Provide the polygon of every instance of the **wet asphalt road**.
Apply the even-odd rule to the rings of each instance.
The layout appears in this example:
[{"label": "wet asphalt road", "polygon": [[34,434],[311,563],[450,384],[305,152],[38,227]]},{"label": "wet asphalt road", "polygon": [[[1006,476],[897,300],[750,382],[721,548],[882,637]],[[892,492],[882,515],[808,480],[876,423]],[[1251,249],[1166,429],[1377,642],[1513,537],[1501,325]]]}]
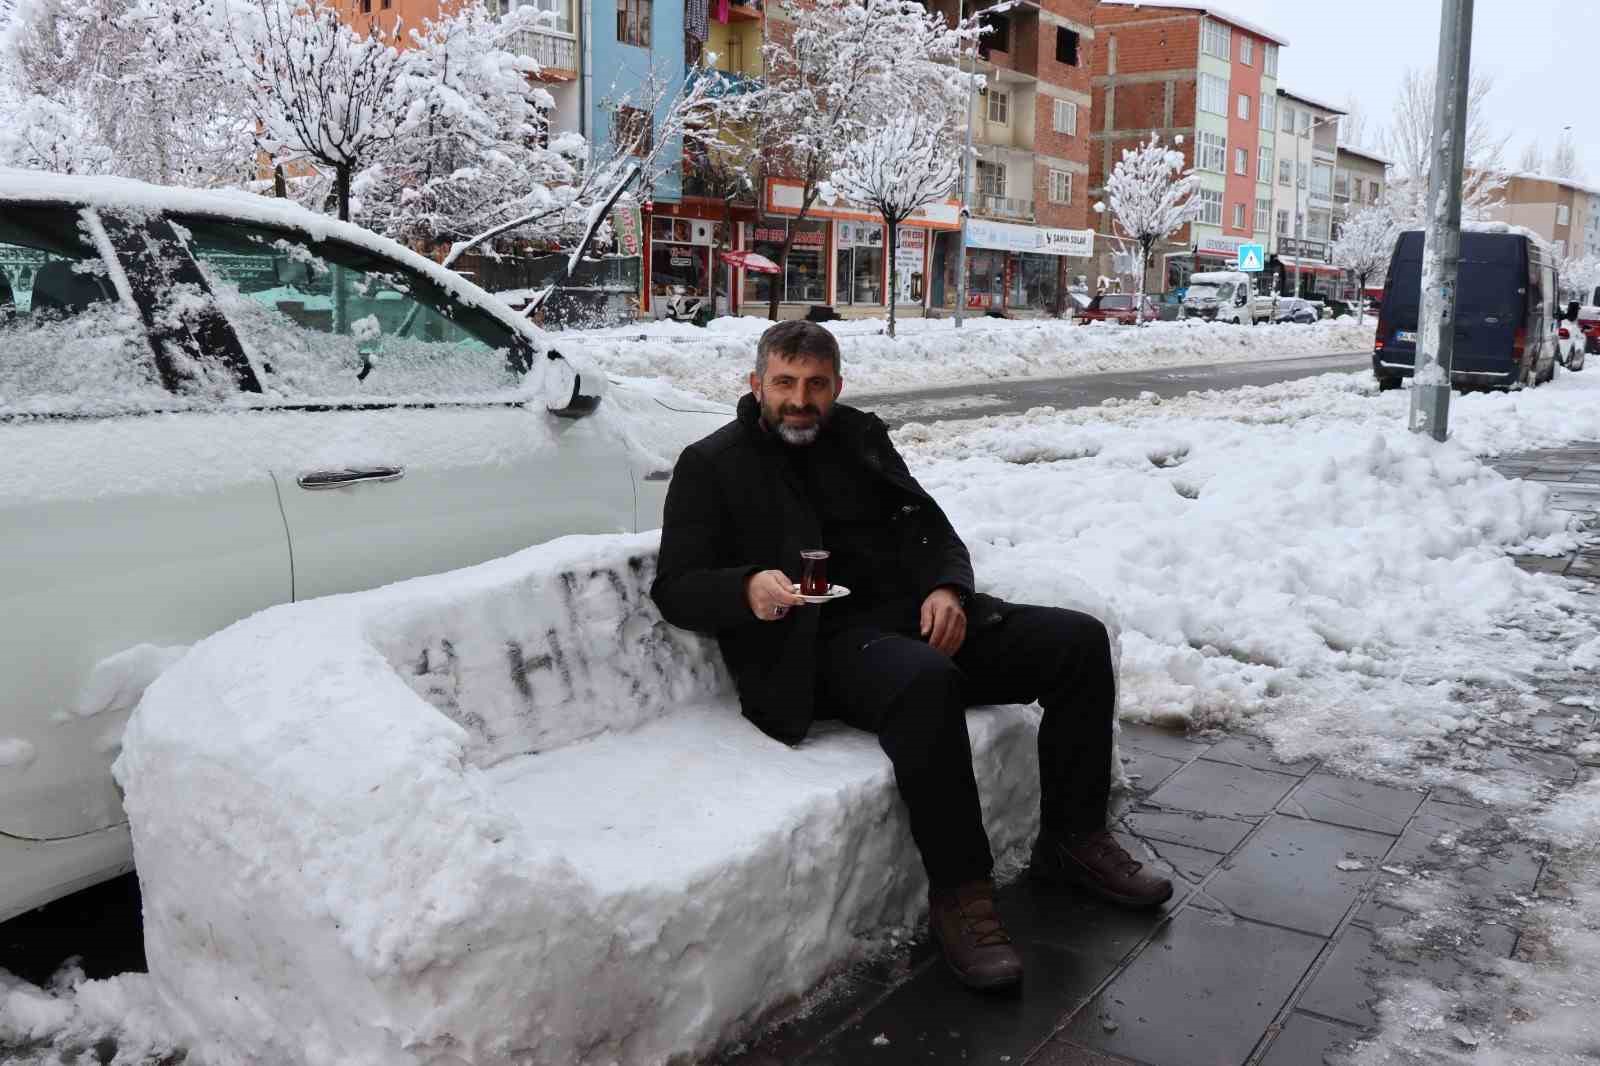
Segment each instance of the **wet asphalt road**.
[{"label": "wet asphalt road", "polygon": [[[893,425],[1022,412],[1045,404],[1061,408],[1094,405],[1109,397],[1134,398],[1146,390],[1168,398],[1193,391],[1269,384],[1323,373],[1370,369],[1370,352],[1351,353],[1232,364],[1193,366],[944,387],[891,394],[852,396],[852,403],[876,412]],[[137,881],[129,874],[0,924],[0,968],[42,985],[68,960],[76,957],[90,978],[145,968]],[[0,1062],[6,1049],[0,1045]]]},{"label": "wet asphalt road", "polygon": [[1027,379],[943,387],[893,393],[853,394],[846,402],[875,412],[892,425],[1018,413],[1040,406],[1063,408],[1097,405],[1107,398],[1135,398],[1147,390],[1167,399],[1196,390],[1236,388],[1249,385],[1264,385],[1331,372],[1371,370],[1371,352],[1364,351],[1327,355],[1233,363],[1108,372],[1067,377]]}]

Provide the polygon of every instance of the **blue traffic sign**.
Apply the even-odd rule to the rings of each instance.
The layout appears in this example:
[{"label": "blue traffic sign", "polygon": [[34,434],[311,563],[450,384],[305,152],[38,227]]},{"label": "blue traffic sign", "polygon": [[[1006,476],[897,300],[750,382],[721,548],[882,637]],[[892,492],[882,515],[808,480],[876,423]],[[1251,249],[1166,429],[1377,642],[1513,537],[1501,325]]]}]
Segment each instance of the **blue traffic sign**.
[{"label": "blue traffic sign", "polygon": [[1265,257],[1264,244],[1241,244],[1238,250],[1238,270],[1245,272],[1259,272],[1264,269]]}]

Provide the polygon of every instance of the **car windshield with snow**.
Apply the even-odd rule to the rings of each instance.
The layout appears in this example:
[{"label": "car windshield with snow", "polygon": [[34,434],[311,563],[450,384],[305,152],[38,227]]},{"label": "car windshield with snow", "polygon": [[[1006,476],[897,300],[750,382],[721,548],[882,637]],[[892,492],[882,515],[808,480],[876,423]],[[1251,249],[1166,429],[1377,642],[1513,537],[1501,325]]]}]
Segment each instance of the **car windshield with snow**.
[{"label": "car windshield with snow", "polygon": [[484,561],[563,534],[622,532],[657,526],[672,454],[726,418],[713,404],[677,411],[590,374],[550,350],[547,337],[483,291],[391,241],[263,197],[167,190],[132,182],[0,172],[0,548],[9,562],[0,633],[0,667],[14,684],[0,721],[0,919],[127,868],[130,845],[110,768],[127,714],[152,678],[189,644],[250,613],[281,602],[367,588]]}]

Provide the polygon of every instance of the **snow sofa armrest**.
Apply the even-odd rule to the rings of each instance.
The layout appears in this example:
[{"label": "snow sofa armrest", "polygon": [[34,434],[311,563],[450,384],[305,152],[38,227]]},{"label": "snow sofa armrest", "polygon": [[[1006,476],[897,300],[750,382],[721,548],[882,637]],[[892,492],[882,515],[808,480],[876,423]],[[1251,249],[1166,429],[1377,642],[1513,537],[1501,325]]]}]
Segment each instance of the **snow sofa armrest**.
[{"label": "snow sofa armrest", "polygon": [[[152,977],[173,1027],[205,1061],[406,1064],[649,1064],[711,1052],[921,919],[925,885],[888,764],[873,737],[826,722],[798,751],[770,741],[742,719],[713,643],[662,623],[648,599],[656,536],[567,538],[480,567],[265,611],[203,641],[152,685],[130,723],[116,771],[126,795],[145,907],[145,937]],[[1024,845],[1035,829],[1037,708],[976,708],[968,718],[987,824],[997,853]]]}]

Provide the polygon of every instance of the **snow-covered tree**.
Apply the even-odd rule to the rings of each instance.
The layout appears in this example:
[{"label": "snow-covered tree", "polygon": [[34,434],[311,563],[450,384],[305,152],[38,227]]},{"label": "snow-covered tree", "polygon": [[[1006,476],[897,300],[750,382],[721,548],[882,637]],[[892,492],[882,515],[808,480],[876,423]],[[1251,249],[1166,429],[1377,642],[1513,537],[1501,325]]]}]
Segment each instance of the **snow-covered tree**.
[{"label": "snow-covered tree", "polygon": [[1584,254],[1570,254],[1558,260],[1557,267],[1563,301],[1574,298],[1584,305],[1594,304],[1595,289],[1600,286],[1600,257]]},{"label": "snow-covered tree", "polygon": [[1373,205],[1359,212],[1344,223],[1339,238],[1334,242],[1331,250],[1333,263],[1352,272],[1358,285],[1358,321],[1364,321],[1364,290],[1371,279],[1386,271],[1399,230],[1392,214],[1385,205]]},{"label": "snow-covered tree", "polygon": [[839,168],[832,175],[832,187],[854,202],[877,212],[885,224],[890,270],[888,335],[895,336],[896,323],[894,294],[898,292],[898,268],[897,255],[899,227],[917,210],[948,195],[961,174],[961,151],[955,144],[950,116],[937,116],[920,107],[907,107],[884,117],[883,125],[846,149]]},{"label": "snow-covered tree", "polygon": [[[915,0],[818,0],[797,6],[785,33],[774,34],[763,48],[766,71],[761,84],[744,102],[758,119],[757,161],[762,177],[782,175],[800,182],[800,203],[791,223],[804,222],[823,188],[840,167],[846,150],[882,124],[884,117],[910,107],[924,109],[936,119],[963,111],[971,84],[957,63],[963,47],[975,40],[980,29],[975,18],[953,26]],[[786,264],[796,228],[792,225],[778,256],[780,268]],[[768,315],[776,319],[783,287],[774,285]]]},{"label": "snow-covered tree", "polygon": [[563,199],[558,190],[575,186],[582,161],[581,146],[558,138],[552,146],[544,113],[555,106],[547,91],[532,80],[539,65],[511,51],[512,36],[533,26],[541,16],[533,6],[516,8],[503,19],[495,19],[482,5],[472,4],[408,30],[404,73],[395,88],[406,105],[393,138],[353,180],[358,222],[400,240],[431,243],[461,240],[508,219],[557,204]]},{"label": "snow-covered tree", "polygon": [[214,30],[222,44],[222,73],[250,98],[259,149],[277,166],[310,165],[332,172],[339,219],[349,220],[352,179],[394,142],[411,110],[405,85],[411,60],[398,49],[398,22],[374,20],[363,34],[342,20],[332,0],[218,0],[212,10]]},{"label": "snow-covered tree", "polygon": [[1182,152],[1163,144],[1153,131],[1147,141],[1135,148],[1123,150],[1106,184],[1106,202],[1117,227],[1133,246],[1137,262],[1138,281],[1136,306],[1142,307],[1148,269],[1156,245],[1199,215],[1201,204],[1196,194],[1200,180],[1193,170],[1185,170]]},{"label": "snow-covered tree", "polygon": [[1550,173],[1556,177],[1571,180],[1582,180],[1584,176],[1577,146],[1570,129],[1564,130],[1553,151],[1550,163]]},{"label": "snow-covered tree", "polygon": [[1543,148],[1536,136],[1525,145],[1519,158],[1518,169],[1521,173],[1538,174],[1544,170],[1545,164]]},{"label": "snow-covered tree", "polygon": [[[1394,172],[1386,196],[1402,228],[1420,228],[1425,224],[1435,91],[1434,71],[1408,68],[1393,109],[1392,122],[1387,134],[1387,148],[1394,161]],[[1501,202],[1505,182],[1504,153],[1510,137],[1495,130],[1486,105],[1495,85],[1492,75],[1474,71],[1468,93],[1461,215],[1464,221],[1485,220],[1489,211]]]}]

